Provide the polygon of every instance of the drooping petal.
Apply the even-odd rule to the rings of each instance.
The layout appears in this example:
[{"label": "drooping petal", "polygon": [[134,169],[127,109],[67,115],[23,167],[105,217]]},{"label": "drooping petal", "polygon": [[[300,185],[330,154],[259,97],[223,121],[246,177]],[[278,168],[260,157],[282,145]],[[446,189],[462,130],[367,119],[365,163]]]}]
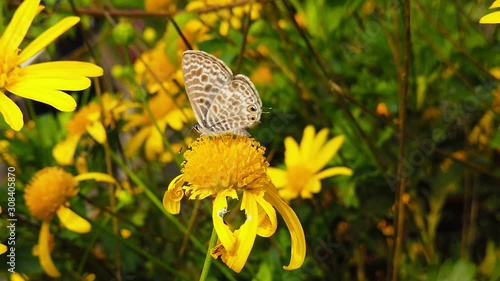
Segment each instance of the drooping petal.
[{"label": "drooping petal", "polygon": [[333,168],[328,168],[322,171],[315,175],[314,174],[314,178],[319,180],[330,177],[338,175],[345,175],[350,176],[353,174],[352,170],[346,167],[331,167]]},{"label": "drooping petal", "polygon": [[271,179],[274,185],[278,188],[285,186],[287,182],[287,172],[283,170],[277,168],[269,167],[267,170],[268,175]]},{"label": "drooping petal", "polygon": [[6,85],[6,89],[11,92],[21,97],[30,99],[50,105],[57,109],[61,111],[68,112],[74,111],[76,107],[76,101],[69,95],[64,92],[56,90],[35,88],[30,83],[30,79],[26,80],[23,80],[16,83]]},{"label": "drooping petal", "polygon": [[254,198],[260,206],[262,210],[259,214],[259,226],[257,230],[257,234],[262,237],[269,237],[274,234],[277,228],[277,219],[276,212],[272,205],[263,198],[264,193],[262,192]]},{"label": "drooping petal", "polygon": [[46,30],[41,34],[26,47],[20,54],[17,60],[16,64],[21,64],[33,56],[41,50],[51,43],[70,28],[80,21],[79,17],[71,16],[65,18],[59,22],[55,25]]},{"label": "drooping petal", "polygon": [[236,240],[236,248],[233,254],[229,254],[227,258],[224,262],[233,270],[238,273],[241,271],[247,260],[253,246],[257,232],[258,224],[258,211],[257,204],[253,192],[244,191],[242,200],[241,209],[246,211],[246,220],[237,232],[235,232]]},{"label": "drooping petal", "polygon": [[296,141],[291,137],[287,137],[286,139],[285,137],[285,166],[290,167],[300,163],[301,162],[300,153],[299,147]]},{"label": "drooping petal", "polygon": [[86,128],[87,132],[91,135],[93,139],[97,141],[98,143],[103,144],[106,140],[107,139],[106,135],[106,131],[103,125],[100,121],[96,121],[91,124],[86,126]]},{"label": "drooping petal", "polygon": [[25,67],[20,70],[19,75],[23,76],[38,77],[42,78],[45,77],[64,77],[69,78],[92,77],[97,77],[103,75],[103,69],[100,67],[91,63],[86,62],[72,61],[57,61],[53,62],[49,62],[33,64]]},{"label": "drooping petal", "polygon": [[236,241],[232,231],[230,230],[229,226],[224,223],[223,218],[221,214],[227,211],[227,202],[226,197],[237,198],[237,192],[233,189],[226,189],[218,193],[213,203],[213,208],[212,215],[214,227],[217,233],[219,239],[229,255],[233,255],[235,253]]},{"label": "drooping petal", "polygon": [[49,238],[50,234],[49,229],[49,221],[43,220],[39,234],[38,246],[39,254],[39,258],[40,264],[44,271],[50,276],[54,278],[57,278],[61,276],[60,272],[58,270],[55,266],[51,258],[49,246]]},{"label": "drooping petal", "polygon": [[40,0],[27,0],[22,2],[20,6],[17,9],[9,24],[5,30],[0,40],[0,49],[5,57],[13,55],[17,50],[20,44],[24,38],[33,20],[37,13]]},{"label": "drooping petal", "polygon": [[53,158],[61,165],[72,165],[74,162],[74,155],[78,144],[81,137],[78,133],[74,135],[70,135],[64,140],[55,145],[52,151]]},{"label": "drooping petal", "polygon": [[13,130],[18,131],[23,127],[24,123],[23,119],[23,115],[21,111],[14,101],[7,97],[4,93],[0,92],[0,111],[4,118],[6,122]]},{"label": "drooping petal", "polygon": [[312,162],[310,167],[314,173],[322,169],[337,153],[343,142],[345,138],[345,137],[341,135],[333,138],[326,143],[317,154],[315,161]]},{"label": "drooping petal", "polygon": [[90,173],[81,174],[74,177],[75,180],[79,182],[85,180],[94,180],[98,182],[104,182],[112,184],[118,184],[114,177],[113,177],[110,175],[102,173],[94,172],[88,172]]},{"label": "drooping petal", "polygon": [[165,192],[162,203],[164,207],[169,213],[174,214],[179,214],[180,210],[181,201],[184,196],[184,193],[182,189],[182,186],[184,182],[182,178],[183,178],[183,174],[180,174],[171,181],[166,192]]},{"label": "drooping petal", "polygon": [[299,268],[303,263],[305,258],[306,250],[305,236],[300,222],[297,216],[291,207],[284,202],[279,196],[276,191],[275,187],[269,186],[271,187],[266,187],[266,192],[264,196],[264,199],[274,206],[282,216],[289,230],[291,237],[291,257],[289,265],[282,267],[286,270],[291,270]]},{"label": "drooping petal", "polygon": [[66,206],[61,206],[57,211],[57,215],[63,226],[67,228],[67,229],[76,233],[86,233],[90,232],[91,228],[91,224],[88,221],[81,217],[70,209],[65,207]]}]

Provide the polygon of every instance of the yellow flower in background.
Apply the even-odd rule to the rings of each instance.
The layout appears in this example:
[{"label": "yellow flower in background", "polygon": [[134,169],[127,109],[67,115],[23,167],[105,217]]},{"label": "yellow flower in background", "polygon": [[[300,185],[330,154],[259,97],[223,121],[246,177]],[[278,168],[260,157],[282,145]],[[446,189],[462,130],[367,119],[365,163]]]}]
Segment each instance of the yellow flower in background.
[{"label": "yellow flower in background", "polygon": [[35,64],[20,68],[22,64],[39,52],[79,21],[79,17],[66,17],[58,23],[44,32],[29,44],[25,49],[20,52],[19,47],[29,28],[34,18],[41,10],[39,6],[40,0],[26,0],[17,9],[11,21],[0,38],[0,110],[6,122],[12,129],[19,131],[24,125],[23,114],[14,101],[6,96],[7,91],[20,97],[35,100],[52,106],[61,111],[73,111],[76,107],[76,101],[70,96],[60,90],[76,91],[83,90],[89,87],[91,83],[89,77],[97,77],[103,74],[102,68],[90,63],[70,61],[50,62]]},{"label": "yellow flower in background", "polygon": [[[269,237],[275,232],[277,225],[276,208],[282,216],[291,234],[291,259],[289,265],[283,269],[291,270],[299,268],[304,261],[306,248],[304,234],[301,224],[293,210],[280,198],[275,188],[266,173],[268,165],[264,156],[265,148],[253,139],[246,137],[237,137],[230,135],[220,135],[213,137],[201,137],[195,140],[184,154],[185,160],[182,170],[182,174],[176,177],[170,184],[163,198],[163,204],[167,211],[173,214],[180,213],[180,201],[185,196],[192,200],[200,200],[209,197],[213,200],[212,220],[219,239],[217,245],[210,251],[214,258],[221,256],[223,262],[235,272],[240,272],[245,264],[255,241],[256,235],[263,237]],[[244,223],[240,224],[224,220],[225,214],[240,211],[245,215]]]},{"label": "yellow flower in background", "polygon": [[199,16],[201,20],[210,26],[217,24],[219,24],[219,33],[225,37],[228,33],[230,28],[237,30],[241,29],[245,15],[249,13],[252,22],[260,17],[260,12],[263,6],[259,3],[245,4],[226,8],[222,8],[238,2],[233,0],[195,0],[189,2],[186,7],[186,11],[193,12],[209,8],[213,8],[216,9],[212,12],[201,13]]},{"label": "yellow flower in background", "polygon": [[168,159],[163,153],[170,153],[165,151],[162,133],[166,130],[167,125],[176,131],[180,131],[189,120],[194,120],[194,115],[191,109],[185,108],[180,110],[176,105],[172,97],[164,93],[159,93],[151,98],[148,102],[149,107],[161,131],[161,134],[152,121],[148,112],[140,103],[136,105],[143,110],[141,112],[128,114],[124,117],[126,123],[123,129],[125,131],[129,131],[133,128],[138,127],[139,129],[128,142],[125,147],[125,154],[131,158],[144,143],[145,154],[148,160],[165,157]]},{"label": "yellow flower in background", "polygon": [[59,277],[60,273],[51,259],[49,243],[50,233],[49,228],[50,222],[56,214],[62,225],[73,232],[80,233],[88,233],[91,229],[91,224],[68,208],[70,199],[78,194],[77,185],[79,181],[91,179],[98,181],[116,184],[116,181],[109,175],[98,173],[92,173],[82,174],[75,177],[59,167],[48,167],[39,171],[35,174],[24,192],[24,199],[31,214],[37,218],[42,220],[42,225],[39,233],[38,248],[38,254],[40,263],[45,272],[52,277]]},{"label": "yellow flower in background", "polygon": [[268,168],[269,175],[279,191],[280,196],[287,201],[298,197],[307,198],[312,198],[312,195],[321,191],[321,180],[330,177],[338,175],[352,175],[352,170],[346,167],[335,167],[326,169],[321,171],[336,154],[344,140],[344,136],[339,136],[327,141],[328,129],[322,129],[316,136],[315,129],[312,125],[308,125],[304,130],[303,137],[300,145],[291,137],[285,138],[285,160],[286,170],[274,168]]},{"label": "yellow flower in background", "polygon": [[[114,123],[118,115],[114,114],[120,102],[113,96],[109,94],[103,94],[101,103],[105,109],[101,109],[101,104],[97,102],[91,102],[79,110],[67,123],[67,137],[56,145],[53,149],[52,153],[54,157],[59,165],[72,165],[74,162],[74,156],[76,149],[82,138],[85,134],[89,134],[97,143],[103,144],[106,140],[106,126],[114,127]],[[101,117],[103,113],[105,117]]]},{"label": "yellow flower in background", "polygon": [[[493,12],[482,17],[479,22],[482,24],[496,24],[500,23],[500,11],[495,11],[497,12]],[[496,0],[489,8],[489,9],[500,8],[500,0]]]},{"label": "yellow flower in background", "polygon": [[181,90],[174,80],[179,81],[183,81],[182,71],[177,62],[173,62],[167,57],[166,50],[166,44],[164,40],[160,40],[153,49],[145,52],[141,54],[140,58],[135,61],[134,66],[136,77],[136,81],[141,84],[144,84],[147,92],[152,94],[157,93],[167,93],[171,95],[178,94]]}]

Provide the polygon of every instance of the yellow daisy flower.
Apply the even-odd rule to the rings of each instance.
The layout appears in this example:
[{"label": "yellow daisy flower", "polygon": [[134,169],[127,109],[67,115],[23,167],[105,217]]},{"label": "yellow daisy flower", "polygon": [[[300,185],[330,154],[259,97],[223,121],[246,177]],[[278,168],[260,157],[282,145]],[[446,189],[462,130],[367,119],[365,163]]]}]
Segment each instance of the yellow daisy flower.
[{"label": "yellow daisy flower", "polygon": [[[219,23],[219,33],[224,36],[227,36],[230,28],[237,30],[241,30],[244,15],[250,12],[250,17],[252,21],[259,19],[262,6],[259,2],[250,4],[241,5],[230,8],[221,8],[214,10],[214,12],[203,13],[199,15],[200,19],[207,24],[212,26]],[[209,8],[217,8],[223,6],[228,6],[238,1],[230,0],[195,0],[189,2],[185,9],[189,12],[196,12],[197,10]]]},{"label": "yellow daisy flower", "polygon": [[67,90],[76,91],[83,90],[89,87],[91,83],[89,77],[97,77],[103,74],[102,68],[90,63],[70,61],[51,62],[35,64],[20,68],[20,65],[43,49],[63,33],[81,20],[77,17],[67,17],[44,32],[27,46],[21,53],[19,47],[34,18],[42,10],[38,7],[40,0],[26,0],[17,9],[11,21],[0,38],[0,111],[8,125],[18,132],[23,126],[23,114],[14,101],[7,97],[6,91],[18,96],[38,101],[52,106],[61,111],[73,111],[76,107],[76,101],[70,96],[60,90]]},{"label": "yellow daisy flower", "polygon": [[[79,110],[67,123],[67,137],[56,145],[53,149],[52,153],[54,157],[59,165],[72,165],[74,162],[74,155],[79,142],[82,138],[82,136],[88,133],[97,143],[103,144],[107,139],[105,127],[113,127],[118,115],[114,114],[120,102],[113,96],[109,94],[104,94],[101,103],[96,102],[91,102]],[[102,102],[104,109],[100,107]],[[104,113],[104,119],[102,116]]]},{"label": "yellow daisy flower", "polygon": [[49,225],[54,216],[57,215],[62,225],[73,232],[80,233],[88,233],[91,229],[91,224],[68,208],[70,199],[78,194],[77,185],[79,181],[90,179],[98,181],[116,184],[116,181],[109,175],[98,173],[90,173],[73,176],[59,167],[47,167],[37,172],[34,176],[24,192],[24,199],[28,208],[32,215],[42,220],[42,225],[39,233],[38,248],[38,254],[40,263],[45,272],[52,277],[59,277],[60,273],[51,259],[49,243],[50,237]]},{"label": "yellow daisy flower", "polygon": [[[167,211],[177,215],[180,211],[180,200],[185,196],[192,200],[201,200],[208,197],[213,198],[213,207],[212,216],[214,227],[219,239],[217,245],[210,251],[214,258],[221,256],[223,262],[235,272],[240,272],[245,264],[255,241],[256,235],[263,237],[269,237],[275,232],[277,225],[276,209],[280,212],[291,234],[291,259],[288,266],[283,266],[287,271],[299,268],[304,261],[306,248],[304,234],[301,224],[293,210],[280,198],[275,188],[266,173],[268,165],[264,156],[265,148],[253,139],[246,137],[235,137],[231,135],[222,135],[211,138],[207,137],[201,137],[195,140],[184,154],[185,160],[181,175],[177,176],[170,184],[163,198],[163,204]],[[234,221],[225,221],[224,216],[231,211],[237,212],[242,211],[247,216],[244,222],[237,230]],[[228,207],[228,197],[234,203],[234,199],[241,200],[239,207],[234,206]]]},{"label": "yellow daisy flower", "polygon": [[165,40],[160,40],[153,49],[142,53],[140,59],[137,59],[134,64],[134,69],[136,76],[136,81],[141,84],[145,84],[145,87],[148,93],[164,93],[166,89],[168,94],[173,95],[179,93],[181,90],[174,80],[183,81],[181,68],[177,67],[177,62],[172,62],[167,56],[166,51],[166,44]]},{"label": "yellow daisy flower", "polygon": [[352,175],[352,170],[346,167],[335,167],[326,169],[321,171],[336,154],[344,140],[344,136],[338,136],[326,142],[328,134],[328,129],[322,129],[316,136],[315,129],[312,125],[308,125],[304,130],[303,137],[299,147],[298,143],[291,137],[285,138],[285,160],[286,170],[274,168],[269,168],[267,172],[278,189],[281,197],[286,200],[290,200],[300,196],[303,198],[312,198],[312,194],[321,192],[321,180],[330,177],[338,175]]},{"label": "yellow daisy flower", "polygon": [[[162,135],[158,130],[152,121],[146,109],[140,103],[136,107],[143,108],[141,112],[128,114],[124,118],[127,123],[122,130],[128,131],[136,127],[140,128],[132,137],[125,147],[125,153],[128,157],[132,157],[140,147],[144,144],[145,153],[147,160],[162,159],[172,159],[164,154],[169,152],[165,151]],[[158,93],[149,100],[148,104],[157,123],[163,133],[168,126],[177,131],[181,131],[188,120],[194,120],[194,114],[190,108],[179,109],[174,102],[172,97],[164,93]]]},{"label": "yellow daisy flower", "polygon": [[[500,11],[495,11],[497,12],[493,12],[482,17],[479,22],[482,24],[496,24],[500,23]],[[500,8],[500,0],[496,0],[489,8],[489,9]]]}]

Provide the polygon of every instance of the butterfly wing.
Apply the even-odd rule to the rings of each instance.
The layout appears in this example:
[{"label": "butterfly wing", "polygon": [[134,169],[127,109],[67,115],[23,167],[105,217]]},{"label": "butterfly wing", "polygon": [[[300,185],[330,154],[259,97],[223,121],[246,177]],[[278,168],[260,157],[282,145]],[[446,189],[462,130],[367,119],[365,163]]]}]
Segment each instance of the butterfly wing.
[{"label": "butterfly wing", "polygon": [[243,75],[238,74],[233,79],[223,86],[213,100],[206,115],[206,134],[231,133],[241,135],[248,135],[244,128],[254,127],[259,122],[262,111],[262,102],[255,87],[249,78]]},{"label": "butterfly wing", "polygon": [[206,117],[213,101],[219,94],[221,90],[233,77],[232,71],[226,66],[224,62],[213,56],[202,51],[192,50],[188,50],[183,53],[182,68],[187,95],[198,122],[198,128],[204,131],[207,126]]}]

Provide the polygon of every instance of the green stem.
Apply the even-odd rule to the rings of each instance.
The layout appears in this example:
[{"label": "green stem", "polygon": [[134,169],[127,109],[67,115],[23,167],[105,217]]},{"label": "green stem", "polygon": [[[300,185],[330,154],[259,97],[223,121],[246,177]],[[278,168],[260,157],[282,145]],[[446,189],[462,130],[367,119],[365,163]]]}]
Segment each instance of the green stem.
[{"label": "green stem", "polygon": [[217,239],[217,235],[215,229],[216,228],[213,228],[211,236],[209,245],[207,251],[201,275],[199,279],[199,281],[205,281],[207,277],[210,270],[211,262],[213,259],[211,255],[211,251],[214,246],[215,246]]}]

